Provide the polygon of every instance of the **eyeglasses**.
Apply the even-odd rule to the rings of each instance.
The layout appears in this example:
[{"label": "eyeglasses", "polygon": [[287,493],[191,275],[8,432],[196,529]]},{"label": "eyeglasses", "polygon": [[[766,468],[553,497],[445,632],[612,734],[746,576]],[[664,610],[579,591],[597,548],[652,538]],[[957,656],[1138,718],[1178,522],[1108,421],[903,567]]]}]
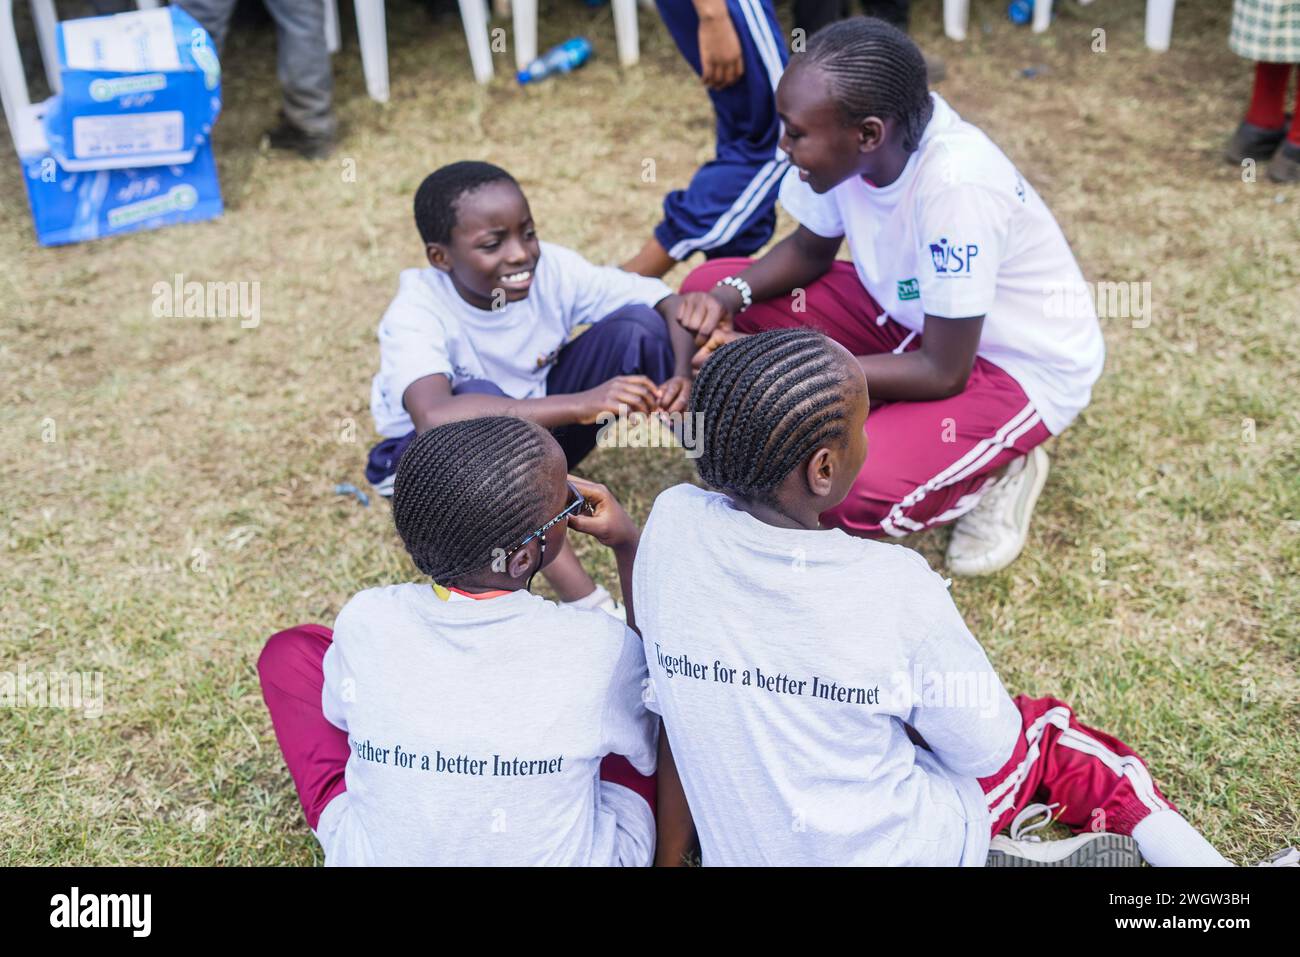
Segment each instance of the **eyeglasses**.
[{"label": "eyeglasses", "polygon": [[547,533],[553,527],[579,511],[591,511],[588,502],[578,489],[570,482],[566,482],[567,487],[573,499],[562,511],[549,521],[531,533],[506,552],[507,557],[522,548],[534,539],[541,538],[541,557],[545,556],[546,542],[545,537]]}]

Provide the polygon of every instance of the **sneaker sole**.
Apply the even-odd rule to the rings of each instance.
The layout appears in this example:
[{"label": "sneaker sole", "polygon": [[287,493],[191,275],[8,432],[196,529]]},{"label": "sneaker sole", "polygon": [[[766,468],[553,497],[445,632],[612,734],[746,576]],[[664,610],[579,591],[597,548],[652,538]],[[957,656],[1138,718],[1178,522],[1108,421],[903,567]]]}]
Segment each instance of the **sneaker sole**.
[{"label": "sneaker sole", "polygon": [[991,867],[1140,867],[1144,864],[1135,842],[1130,836],[1115,834],[1106,834],[1082,845],[1061,859],[1053,861],[1039,861],[998,850],[990,850],[986,866]]}]

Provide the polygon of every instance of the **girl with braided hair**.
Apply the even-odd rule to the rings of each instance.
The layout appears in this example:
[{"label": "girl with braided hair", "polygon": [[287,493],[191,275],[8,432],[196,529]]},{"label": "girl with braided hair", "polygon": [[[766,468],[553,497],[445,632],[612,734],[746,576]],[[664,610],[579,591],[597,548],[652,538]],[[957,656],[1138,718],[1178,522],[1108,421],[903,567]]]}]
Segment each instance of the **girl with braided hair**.
[{"label": "girl with braided hair", "polygon": [[[722,342],[766,329],[804,325],[824,332],[854,353],[881,407],[866,426],[876,449],[845,500],[824,517],[855,535],[900,536],[959,519],[946,556],[950,571],[966,575],[993,573],[1014,561],[1026,542],[1031,514],[1046,481],[1048,460],[1041,443],[1064,430],[1088,403],[1105,355],[1092,297],[1064,236],[1044,202],[997,146],[928,88],[923,55],[905,34],[881,20],[856,18],[829,25],[811,38],[806,52],[793,56],[775,95],[792,167],[782,184],[779,200],[800,226],[758,260],[720,259],[701,265],[684,282],[677,321],[696,336],[700,361]],[[847,238],[851,262],[835,260]]]},{"label": "girl with braided hair", "polygon": [[604,486],[568,476],[564,450],[543,426],[518,418],[497,416],[455,421],[431,428],[413,439],[398,465],[393,492],[394,524],[413,562],[432,581],[371,588],[351,598],[331,629],[309,624],[273,635],[257,663],[265,701],[307,819],[323,848],[327,865],[648,865],[653,855],[657,720],[643,707],[645,664],[639,639],[624,623],[600,611],[551,602],[527,590],[533,576],[560,556],[568,527],[592,536],[615,552],[630,626],[633,620],[629,578],[640,532]]},{"label": "girl with braided hair", "polygon": [[[1160,793],[1143,762],[1124,743],[1081,724],[1067,704],[1054,698],[1010,697],[953,604],[944,581],[912,549],[851,536],[820,521],[851,493],[864,462],[882,450],[869,444],[867,379],[851,352],[814,330],[782,329],[747,336],[719,348],[701,368],[692,391],[692,412],[703,425],[697,470],[714,492],[683,484],[660,494],[645,525],[634,573],[634,595],[649,674],[647,703],[663,720],[659,746],[659,863],[678,864],[697,840],[706,865],[1026,865],[1137,864],[1140,856],[1155,865],[1222,865],[1227,863]],[[1027,836],[1047,819],[1067,823],[1078,836],[1046,843]]]}]

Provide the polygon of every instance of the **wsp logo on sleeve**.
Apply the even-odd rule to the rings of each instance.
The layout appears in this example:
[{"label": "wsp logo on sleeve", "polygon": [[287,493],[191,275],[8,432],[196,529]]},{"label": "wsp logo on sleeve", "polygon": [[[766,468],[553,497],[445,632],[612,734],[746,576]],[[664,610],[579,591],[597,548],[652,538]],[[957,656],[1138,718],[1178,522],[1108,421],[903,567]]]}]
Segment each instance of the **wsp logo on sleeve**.
[{"label": "wsp logo on sleeve", "polygon": [[149,937],[151,930],[151,894],[81,894],[78,887],[73,886],[69,894],[56,894],[51,899],[50,926],[56,928],[130,928],[134,937]]},{"label": "wsp logo on sleeve", "polygon": [[947,237],[941,237],[937,243],[933,242],[928,245],[936,274],[948,278],[963,278],[970,275],[974,259],[979,253],[978,244],[968,244],[950,243]]}]

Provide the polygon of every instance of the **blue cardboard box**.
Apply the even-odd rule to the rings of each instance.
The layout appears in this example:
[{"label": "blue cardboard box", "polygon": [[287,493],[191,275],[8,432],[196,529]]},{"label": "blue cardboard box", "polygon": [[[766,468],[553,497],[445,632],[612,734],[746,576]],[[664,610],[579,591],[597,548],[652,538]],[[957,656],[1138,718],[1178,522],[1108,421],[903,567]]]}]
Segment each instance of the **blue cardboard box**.
[{"label": "blue cardboard box", "polygon": [[20,162],[39,243],[57,245],[220,216],[223,206],[210,140],[212,126],[220,110],[220,67],[206,32],[182,8],[172,7],[61,22],[57,31],[63,93],[28,111],[39,121],[45,144],[37,134]]},{"label": "blue cardboard box", "polygon": [[212,219],[222,214],[223,206],[211,144],[206,142],[195,151],[192,163],[151,167],[72,171],[64,168],[50,152],[23,160],[24,179],[39,243],[48,247],[180,223]]}]

